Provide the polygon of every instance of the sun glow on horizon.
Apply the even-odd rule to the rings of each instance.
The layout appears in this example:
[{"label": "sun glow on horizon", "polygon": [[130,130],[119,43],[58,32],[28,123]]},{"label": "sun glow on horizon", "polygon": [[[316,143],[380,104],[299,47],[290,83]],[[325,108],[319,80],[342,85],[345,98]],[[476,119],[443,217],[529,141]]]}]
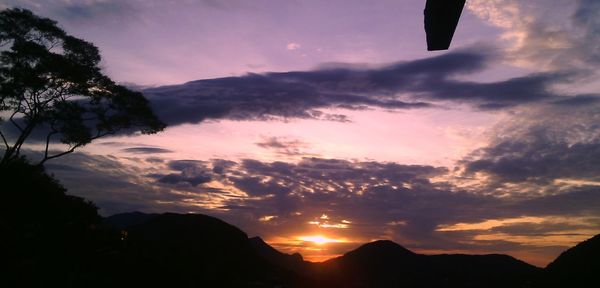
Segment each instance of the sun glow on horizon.
[{"label": "sun glow on horizon", "polygon": [[325,236],[319,235],[314,235],[312,236],[301,236],[297,238],[300,240],[306,242],[311,242],[318,245],[321,245],[329,243],[342,243],[346,242],[346,240],[329,238]]}]

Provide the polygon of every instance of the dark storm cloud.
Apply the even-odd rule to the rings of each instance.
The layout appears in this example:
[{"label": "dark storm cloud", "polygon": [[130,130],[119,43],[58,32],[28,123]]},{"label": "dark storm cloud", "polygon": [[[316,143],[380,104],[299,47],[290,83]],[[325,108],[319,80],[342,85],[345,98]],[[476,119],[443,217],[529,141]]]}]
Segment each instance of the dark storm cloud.
[{"label": "dark storm cloud", "polygon": [[197,123],[207,119],[261,120],[277,118],[311,118],[346,121],[343,115],[329,115],[320,110],[329,108],[364,109],[371,107],[394,110],[430,107],[441,101],[453,101],[470,104],[479,109],[498,109],[536,101],[547,101],[561,96],[550,91],[551,85],[577,79],[578,73],[557,72],[533,74],[496,82],[484,83],[456,80],[455,76],[470,74],[481,71],[496,60],[492,53],[482,53],[483,46],[429,58],[398,63],[378,68],[368,68],[330,67],[325,69],[302,72],[269,73],[194,81],[181,85],[159,87],[145,90],[145,94],[151,101],[156,111],[162,119],[172,125],[187,123]]},{"label": "dark storm cloud", "polygon": [[132,147],[128,148],[122,149],[122,151],[130,153],[139,154],[149,154],[166,153],[170,153],[174,152],[172,150],[156,147]]}]

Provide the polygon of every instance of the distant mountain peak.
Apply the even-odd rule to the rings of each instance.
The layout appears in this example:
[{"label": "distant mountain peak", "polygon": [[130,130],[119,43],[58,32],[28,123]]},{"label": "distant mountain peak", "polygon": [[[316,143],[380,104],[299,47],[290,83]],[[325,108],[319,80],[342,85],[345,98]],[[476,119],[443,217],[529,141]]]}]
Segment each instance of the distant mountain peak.
[{"label": "distant mountain peak", "polygon": [[346,255],[350,256],[353,254],[388,254],[396,256],[400,254],[407,255],[416,255],[415,253],[394,242],[390,240],[377,240],[372,242],[365,244],[354,250],[345,254]]}]

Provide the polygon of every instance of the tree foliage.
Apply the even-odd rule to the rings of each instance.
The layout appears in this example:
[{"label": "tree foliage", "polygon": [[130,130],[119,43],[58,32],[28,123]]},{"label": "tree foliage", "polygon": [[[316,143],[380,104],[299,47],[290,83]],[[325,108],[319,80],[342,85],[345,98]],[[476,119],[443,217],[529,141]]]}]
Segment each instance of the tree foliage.
[{"label": "tree foliage", "polygon": [[[117,84],[102,73],[99,64],[101,59],[98,48],[93,44],[69,35],[52,20],[40,17],[25,9],[7,9],[0,12],[0,134],[5,150],[0,164],[18,157],[23,144],[30,142],[34,131],[45,136],[40,142],[44,145],[44,156],[40,163],[72,152],[77,148],[85,145],[96,139],[125,129],[150,134],[160,131],[166,126],[153,113],[147,101],[142,94]],[[63,151],[52,154],[51,146],[59,142],[63,144]]]}]

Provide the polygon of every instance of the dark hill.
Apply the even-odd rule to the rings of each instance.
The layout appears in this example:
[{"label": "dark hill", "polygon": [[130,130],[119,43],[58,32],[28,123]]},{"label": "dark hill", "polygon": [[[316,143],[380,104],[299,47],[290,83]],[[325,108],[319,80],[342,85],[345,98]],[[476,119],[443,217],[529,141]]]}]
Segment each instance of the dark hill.
[{"label": "dark hill", "polygon": [[155,217],[161,214],[148,214],[140,212],[131,212],[129,213],[125,213],[113,215],[108,217],[104,219],[104,224],[119,229],[124,229],[131,226],[141,224],[146,222]]},{"label": "dark hill", "polygon": [[245,233],[239,229],[216,218],[204,215],[194,214],[179,214],[168,213],[152,217],[143,223],[127,227],[127,254],[135,268],[131,272],[136,275],[135,279],[142,279],[147,283],[136,283],[137,286],[170,287],[260,287],[264,284],[274,284],[278,283],[270,273],[270,267],[256,255]]},{"label": "dark hill", "polygon": [[344,255],[324,262],[318,267],[317,274],[322,286],[335,287],[404,287],[416,282],[420,275],[425,272],[424,267],[423,257],[391,241],[385,240],[381,240],[365,244],[354,250],[349,252]]},{"label": "dark hill", "polygon": [[565,251],[556,259],[546,267],[545,286],[558,287],[600,287],[600,234],[599,234]]},{"label": "dark hill", "polygon": [[347,253],[343,257],[339,257],[345,260],[365,261],[369,261],[372,259],[379,259],[383,261],[389,260],[408,259],[417,255],[411,251],[392,241],[388,240],[378,240],[363,245],[356,249]]},{"label": "dark hill", "polygon": [[436,287],[530,287],[534,279],[540,275],[542,269],[536,267],[507,255],[496,254],[480,255],[448,254],[441,255],[431,255],[427,256],[429,263],[429,271],[438,278],[436,279],[430,279],[436,282]]},{"label": "dark hill", "polygon": [[89,269],[94,263],[90,251],[96,251],[103,236],[97,229],[101,222],[96,206],[85,199],[67,194],[67,190],[58,181],[47,174],[42,166],[30,165],[23,158],[0,165],[0,193],[3,197],[0,201],[0,259],[0,287],[47,287],[51,286],[64,287],[67,281],[74,283],[92,278]]},{"label": "dark hill", "polygon": [[254,237],[249,239],[249,241],[255,252],[261,257],[271,264],[280,267],[299,273],[304,273],[306,269],[308,263],[304,261],[302,257],[299,253],[289,254],[283,253],[277,250],[265,242],[262,238],[258,237]]},{"label": "dark hill", "polygon": [[322,286],[353,287],[528,287],[532,279],[538,274],[540,269],[521,261],[505,255],[425,255],[417,254],[391,241],[376,241],[364,245],[340,257],[322,263],[318,275]]}]

